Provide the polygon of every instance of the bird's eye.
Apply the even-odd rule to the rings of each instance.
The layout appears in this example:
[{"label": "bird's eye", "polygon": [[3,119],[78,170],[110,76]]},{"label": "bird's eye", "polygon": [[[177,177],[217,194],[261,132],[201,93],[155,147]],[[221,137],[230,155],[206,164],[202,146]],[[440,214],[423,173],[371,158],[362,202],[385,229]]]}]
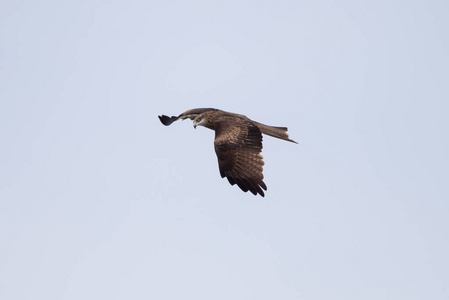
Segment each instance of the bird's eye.
[{"label": "bird's eye", "polygon": [[198,120],[196,121],[201,121],[202,118],[200,117],[196,119]]}]

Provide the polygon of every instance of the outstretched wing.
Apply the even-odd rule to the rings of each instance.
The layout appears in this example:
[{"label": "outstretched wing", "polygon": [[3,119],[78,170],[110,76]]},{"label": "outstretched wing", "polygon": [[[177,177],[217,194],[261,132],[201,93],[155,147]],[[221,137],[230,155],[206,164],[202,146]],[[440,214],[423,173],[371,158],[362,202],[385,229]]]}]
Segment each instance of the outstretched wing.
[{"label": "outstretched wing", "polygon": [[250,191],[255,195],[259,194],[263,197],[267,188],[263,180],[263,158],[260,153],[262,149],[262,135],[259,129],[253,122],[233,117],[225,116],[227,117],[217,118],[214,123],[215,135],[214,145],[218,160],[220,174],[222,178],[226,177],[231,185],[237,184],[244,192]]},{"label": "outstretched wing", "polygon": [[171,125],[174,122],[179,119],[183,120],[188,118],[192,120],[197,116],[202,113],[208,111],[217,111],[217,109],[211,108],[201,108],[197,109],[192,109],[187,111],[183,113],[178,116],[172,116],[170,117],[166,115],[157,116],[160,119],[161,123],[167,126]]}]

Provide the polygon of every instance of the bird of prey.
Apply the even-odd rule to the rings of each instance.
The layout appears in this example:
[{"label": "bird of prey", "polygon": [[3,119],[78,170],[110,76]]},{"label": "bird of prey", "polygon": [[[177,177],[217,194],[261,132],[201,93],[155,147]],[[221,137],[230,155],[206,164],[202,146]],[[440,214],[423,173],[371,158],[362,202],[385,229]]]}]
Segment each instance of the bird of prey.
[{"label": "bird of prey", "polygon": [[298,143],[288,138],[287,127],[280,127],[268,126],[254,121],[243,115],[228,112],[212,108],[198,108],[189,110],[177,116],[170,117],[165,115],[158,116],[160,120],[164,125],[168,126],[178,119],[184,120],[188,118],[193,120],[193,127],[202,126],[214,130],[215,134],[214,146],[218,161],[220,174],[222,178],[226,177],[231,185],[237,184],[244,192],[250,191],[255,195],[260,194],[263,198],[267,187],[263,181],[263,168],[264,162],[261,154],[262,148],[262,133],[274,137],[291,142]]}]

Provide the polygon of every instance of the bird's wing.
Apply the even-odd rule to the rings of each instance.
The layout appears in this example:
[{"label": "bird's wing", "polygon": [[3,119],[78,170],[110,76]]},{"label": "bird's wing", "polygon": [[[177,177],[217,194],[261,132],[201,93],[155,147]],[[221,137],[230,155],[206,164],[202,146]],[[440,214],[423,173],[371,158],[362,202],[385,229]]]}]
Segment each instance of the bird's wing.
[{"label": "bird's wing", "polygon": [[233,117],[228,117],[219,118],[214,122],[215,136],[214,146],[218,159],[220,174],[223,179],[226,176],[231,185],[237,184],[244,192],[250,191],[255,195],[259,194],[264,197],[264,191],[268,190],[263,180],[263,158],[260,153],[262,149],[262,135],[259,129],[253,122]]},{"label": "bird's wing", "polygon": [[192,109],[187,111],[183,113],[178,116],[172,116],[170,117],[166,115],[162,115],[158,116],[162,124],[168,126],[179,119],[183,120],[188,118],[192,120],[198,115],[207,111],[218,111],[217,109],[211,108],[198,108],[196,109]]}]

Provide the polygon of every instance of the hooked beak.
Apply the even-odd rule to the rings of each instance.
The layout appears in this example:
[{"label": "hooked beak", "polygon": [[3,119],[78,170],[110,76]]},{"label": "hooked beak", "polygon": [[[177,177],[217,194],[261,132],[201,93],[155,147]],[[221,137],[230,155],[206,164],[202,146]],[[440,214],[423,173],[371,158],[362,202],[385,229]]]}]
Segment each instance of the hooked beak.
[{"label": "hooked beak", "polygon": [[195,124],[193,126],[196,130],[197,125]]}]

